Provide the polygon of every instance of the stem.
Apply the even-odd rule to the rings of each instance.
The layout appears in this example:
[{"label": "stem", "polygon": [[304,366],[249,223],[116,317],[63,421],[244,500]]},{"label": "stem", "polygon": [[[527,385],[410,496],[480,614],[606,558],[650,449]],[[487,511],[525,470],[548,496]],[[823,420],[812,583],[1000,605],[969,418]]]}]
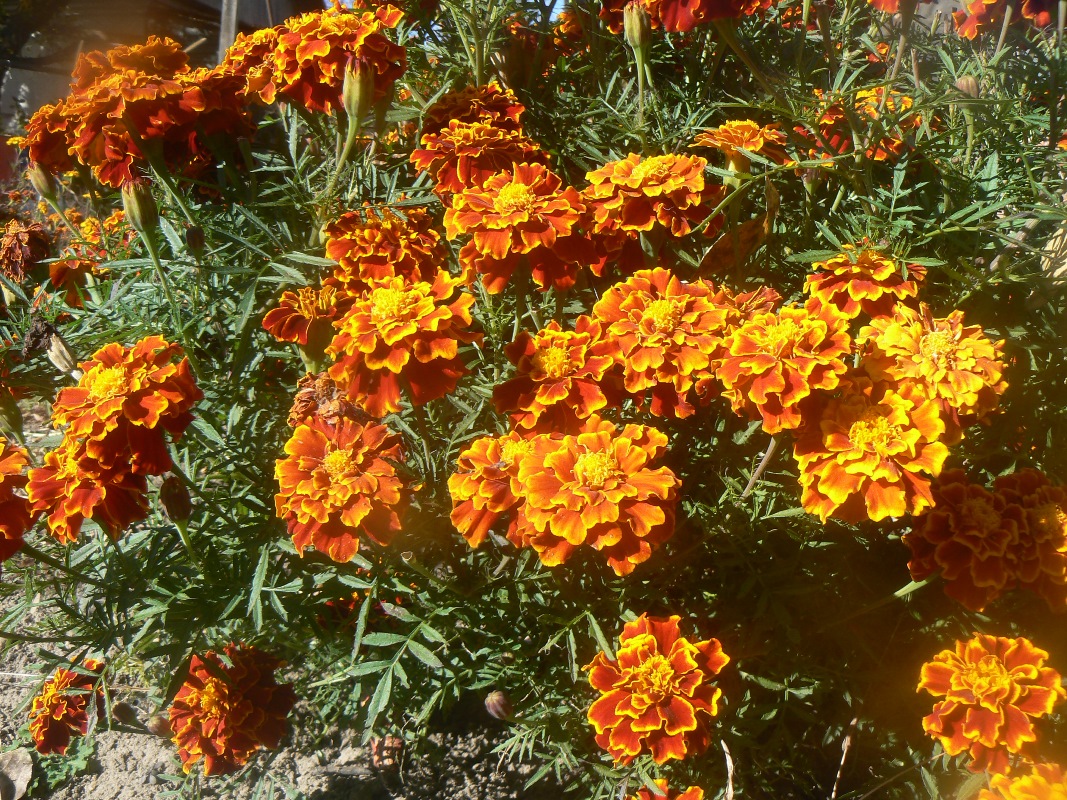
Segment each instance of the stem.
[{"label": "stem", "polygon": [[737,38],[735,30],[735,24],[733,20],[712,20],[713,24],[722,38],[752,74],[763,90],[772,97],[781,107],[786,105],[784,99],[770,82],[759,66]]},{"label": "stem", "polygon": [[754,471],[741,495],[741,499],[745,499],[750,496],[762,475],[766,470],[774,456],[779,446],[780,440],[777,435],[773,435],[764,454],[755,471]]},{"label": "stem", "polygon": [[1005,13],[997,43],[992,59],[994,62],[1001,52],[1005,44],[1009,26],[1013,18],[1014,6],[1010,1],[1005,8]]},{"label": "stem", "polygon": [[160,281],[167,301],[170,307],[173,327],[176,333],[182,341],[186,356],[198,381],[203,379],[199,364],[193,353],[184,327],[181,323],[179,308],[173,295],[156,247],[152,235],[142,231],[138,231],[139,236],[146,247],[156,273]]},{"label": "stem", "polygon": [[336,167],[322,195],[323,199],[328,202],[331,198],[341,173],[348,160],[355,142],[358,137],[362,127],[360,120],[353,120],[350,116],[347,120],[346,137],[338,159]]}]

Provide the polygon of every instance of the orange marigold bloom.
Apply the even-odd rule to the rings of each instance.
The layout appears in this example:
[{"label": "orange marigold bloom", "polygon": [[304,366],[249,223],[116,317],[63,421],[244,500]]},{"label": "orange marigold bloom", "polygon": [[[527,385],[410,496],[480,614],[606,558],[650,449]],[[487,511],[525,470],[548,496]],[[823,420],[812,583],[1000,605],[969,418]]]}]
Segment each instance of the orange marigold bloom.
[{"label": "orange marigold bloom", "polygon": [[[673,32],[687,32],[700,24],[722,19],[738,19],[764,12],[772,6],[774,0],[639,0],[648,12],[653,29],[661,28]],[[604,0],[599,16],[615,34],[623,32],[623,10],[628,0]]]},{"label": "orange marigold bloom", "polygon": [[440,270],[432,283],[422,282],[411,283],[400,277],[385,281],[358,296],[345,317],[334,324],[339,330],[326,353],[339,359],[329,370],[330,377],[347,387],[349,397],[372,416],[379,417],[399,411],[402,388],[414,405],[421,405],[451,392],[459,379],[468,371],[458,352],[459,344],[478,341],[480,334],[467,330],[472,323],[470,309],[474,302],[473,294],[456,291],[461,281]]},{"label": "orange marigold bloom", "polygon": [[989,789],[982,788],[977,800],[1064,800],[1067,796],[1067,771],[1058,765],[1049,763],[1029,765],[1029,772],[1011,777],[1001,774],[991,776]]},{"label": "orange marigold bloom", "polygon": [[347,212],[324,228],[326,255],[339,263],[333,274],[323,283],[338,286],[348,292],[360,292],[379,282],[400,276],[412,282],[432,282],[439,268],[447,262],[448,250],[433,226],[433,221],[426,207],[402,207],[401,214],[391,208],[365,208],[358,211]]},{"label": "orange marigold bloom", "polygon": [[245,84],[244,92],[245,98],[256,98],[267,104],[275,102],[277,88],[275,77],[274,51],[278,45],[278,36],[286,30],[283,26],[279,25],[271,28],[260,29],[250,34],[238,33],[235,41],[226,51],[221,67],[228,73],[242,78]]},{"label": "orange marigold bloom", "polygon": [[859,90],[851,100],[834,96],[828,97],[819,89],[814,90],[818,106],[818,121],[809,129],[799,125],[794,129],[798,135],[809,140],[808,157],[814,159],[829,160],[853,151],[856,147],[845,104],[850,102],[861,121],[870,119],[870,131],[858,131],[861,136],[865,135],[865,157],[874,161],[894,161],[905,151],[904,137],[908,131],[918,128],[922,121],[920,115],[909,113],[914,103],[911,97],[892,90],[882,104],[883,87],[870,90]]},{"label": "orange marigold bloom", "polygon": [[169,723],[184,771],[189,774],[202,759],[205,776],[234,773],[261,748],[276,749],[287,732],[287,718],[297,700],[291,684],[278,684],[273,673],[285,663],[279,659],[252,646],[229,644],[224,649],[224,658],[212,651],[192,656],[187,677],[175,696],[169,711]]},{"label": "orange marigold bloom", "polygon": [[472,548],[479,548],[494,524],[505,515],[508,522],[507,536],[513,540],[518,520],[514,511],[521,501],[522,489],[517,483],[519,463],[533,448],[533,439],[513,430],[503,436],[478,438],[459,455],[456,472],[449,478],[448,485],[453,505],[451,521]]},{"label": "orange marigold bloom", "polygon": [[373,102],[377,103],[388,96],[395,82],[406,70],[406,51],[403,46],[393,43],[382,33],[382,29],[395,28],[404,14],[394,6],[386,5],[374,11],[357,11],[336,7],[319,12],[311,12],[291,18],[282,25],[273,54],[273,83],[277,93],[297,101],[310,110],[332,114],[335,109],[343,108],[341,96],[346,66],[353,62],[363,65],[373,76]]},{"label": "orange marigold bloom", "polygon": [[320,418],[313,418],[297,426],[285,447],[286,457],[276,461],[275,476],[280,488],[275,498],[277,516],[286,521],[296,549],[301,553],[310,545],[340,564],[350,561],[358,550],[361,535],[379,544],[386,545],[401,528],[399,514],[407,507],[408,490],[392,463],[403,460],[400,438],[384,426],[369,421],[365,425],[350,419],[340,419],[333,425]]},{"label": "orange marigold bloom", "polygon": [[946,426],[952,440],[959,441],[963,428],[980,420],[996,409],[1007,384],[1001,377],[1004,369],[1002,358],[1003,341],[991,342],[979,326],[963,326],[963,311],[954,311],[944,319],[934,319],[926,304],[921,304],[919,311],[898,303],[892,317],[875,319],[860,331],[859,341],[868,345],[862,363],[873,379],[918,385],[931,397],[937,399],[945,412]]},{"label": "orange marigold bloom", "polygon": [[908,265],[909,280],[905,280],[901,274],[899,265],[891,258],[869,249],[860,250],[846,244],[845,251],[827,260],[813,263],[814,273],[807,277],[804,290],[820,303],[834,308],[842,315],[852,320],[862,312],[873,318],[891,316],[897,303],[917,296],[919,283],[925,278],[925,269],[917,265]]},{"label": "orange marigold bloom", "polygon": [[84,220],[78,225],[81,238],[72,242],[49,267],[49,278],[54,288],[65,291],[65,302],[72,307],[80,308],[82,291],[90,275],[99,278],[107,275],[109,271],[104,264],[108,261],[129,256],[128,248],[138,235],[126,221],[123,209],[117,209],[104,219],[90,218]]},{"label": "orange marigold bloom", "polygon": [[518,484],[522,489],[524,503],[514,541],[533,548],[545,565],[556,566],[565,562],[579,545],[587,545],[601,552],[617,575],[625,575],[649,558],[653,550],[673,535],[679,478],[668,468],[650,466],[667,451],[667,436],[652,427],[629,424],[620,429],[594,416],[587,422],[585,432],[560,438],[538,437],[529,453],[519,463]]},{"label": "orange marigold bloom", "polygon": [[554,320],[534,336],[522,330],[515,341],[505,347],[505,354],[518,370],[516,376],[494,388],[493,402],[499,412],[512,414],[512,420],[516,428],[564,431],[573,430],[581,420],[610,405],[618,405],[621,400],[612,370],[614,366],[613,343],[603,340],[601,323],[583,314],[575,321],[575,331],[564,331]]},{"label": "orange marigold bloom", "polygon": [[511,89],[502,88],[495,80],[486,85],[471,87],[446,93],[423,112],[422,136],[439,133],[453,121],[460,123],[479,123],[505,130],[521,131],[521,117],[525,110]]},{"label": "orange marigold bloom", "polygon": [[409,159],[418,171],[429,173],[435,184],[435,191],[441,195],[463,192],[464,188],[478,189],[494,174],[509,169],[516,163],[548,163],[548,156],[537,144],[518,129],[504,128],[483,122],[464,122],[450,121],[448,126],[435,133],[423,135],[420,141],[422,148],[413,150]]},{"label": "orange marigold bloom", "polygon": [[729,400],[735,412],[762,417],[764,431],[771,433],[797,428],[801,423],[799,404],[815,390],[834,390],[847,368],[842,358],[849,353],[851,345],[844,318],[829,308],[787,307],[776,313],[770,312],[755,314],[726,337],[723,344],[724,354],[715,374],[725,387],[723,394]]},{"label": "orange marigold bloom", "polygon": [[105,713],[104,695],[99,683],[104,663],[91,659],[86,659],[77,671],[59,668],[33,699],[29,717],[30,734],[39,753],[65,755],[73,737],[88,734],[90,706],[95,700],[95,714],[101,718]]},{"label": "orange marigold bloom", "polygon": [[653,617],[643,614],[624,626],[614,660],[600,652],[585,669],[589,671],[589,683],[602,694],[591,706],[587,715],[596,732],[596,743],[609,752],[617,762],[627,764],[647,749],[657,764],[698,754],[710,744],[709,721],[718,714],[722,690],[710,684],[712,680],[730,661],[717,639],[691,641],[679,633],[680,616]]},{"label": "orange marigold bloom", "polygon": [[967,767],[973,772],[1007,773],[1009,766],[1009,757],[1037,739],[1033,720],[1051,713],[1055,705],[1066,696],[1059,673],[1044,664],[1049,655],[1024,638],[1010,638],[976,634],[973,639],[956,643],[955,650],[945,650],[923,665],[918,690],[925,690],[936,697],[944,697],[923,720],[924,731],[941,743],[948,755],[967,753],[973,760]]},{"label": "orange marigold bloom", "polygon": [[[979,35],[990,32],[997,33],[1003,24],[1006,11],[1009,6],[1007,0],[972,0],[964,4],[965,10],[952,12],[957,34],[961,37],[973,40]],[[1015,16],[1010,24],[1020,23],[1024,18],[1032,27],[1043,28],[1052,23],[1055,13],[1055,5],[1047,0],[1024,0],[1020,8],[1021,16]]]},{"label": "orange marigold bloom", "polygon": [[912,529],[901,538],[913,552],[909,567],[914,580],[922,580],[940,571],[945,581],[945,593],[971,610],[980,611],[1014,583],[1013,566],[1008,552],[1016,548],[1021,533],[1026,527],[1023,509],[1019,504],[1009,502],[1003,494],[991,492],[980,486],[969,482],[963,470],[954,469],[943,472],[933,487],[933,508],[917,519]]},{"label": "orange marigold bloom", "polygon": [[343,316],[352,298],[340,292],[333,286],[325,286],[319,289],[311,287],[302,287],[297,292],[287,291],[282,294],[278,306],[264,315],[263,326],[277,341],[297,343],[302,346],[322,342],[322,350],[333,338],[333,321]]},{"label": "orange marigold bloom", "polygon": [[822,402],[816,410],[808,410],[794,448],[794,456],[799,466],[803,508],[824,521],[831,516],[849,522],[916,515],[934,504],[929,478],[938,476],[949,451],[939,440],[945,430],[935,403],[916,391],[902,387],[898,391],[874,385],[863,379],[845,381],[840,396]]},{"label": "orange marigold bloom", "polygon": [[704,800],[704,793],[702,789],[696,786],[691,786],[683,791],[677,791],[669,790],[667,780],[659,779],[654,781],[658,791],[653,791],[647,787],[643,787],[634,795],[629,800]]},{"label": "orange marigold bloom", "polygon": [[1020,585],[1037,593],[1046,601],[1053,611],[1067,611],[1067,489],[1050,481],[1044,474],[1032,469],[1024,469],[1012,474],[998,477],[995,482],[995,492],[1009,503],[1017,504],[1023,511],[1024,525],[1020,527],[1019,539],[1007,553],[1014,575]]},{"label": "orange marigold bloom", "polygon": [[651,392],[650,412],[657,416],[687,417],[695,411],[687,396],[699,380],[713,375],[712,358],[726,326],[727,310],[717,304],[713,287],[706,282],[684,283],[666,269],[641,270],[626,281],[611,287],[594,306],[592,314],[603,326],[603,339],[614,346],[615,356],[622,364],[625,390],[641,398],[647,390]]},{"label": "orange marigold bloom", "polygon": [[750,162],[747,154],[755,153],[781,164],[787,164],[791,161],[784,149],[787,139],[784,133],[771,126],[761,126],[750,120],[732,120],[714,129],[709,129],[697,134],[693,142],[693,147],[707,147],[721,151],[726,157],[732,171],[744,172],[748,170]]},{"label": "orange marigold bloom", "polygon": [[25,449],[8,441],[5,437],[0,436],[0,563],[10,557],[20,549],[23,543],[23,536],[33,523],[37,514],[31,514],[28,499],[14,492],[24,490],[27,482],[25,471],[28,465],[28,455]]},{"label": "orange marigold bloom", "polygon": [[21,284],[38,263],[49,257],[50,243],[42,225],[38,223],[24,224],[12,218],[6,225],[0,238],[0,273],[16,284]]}]

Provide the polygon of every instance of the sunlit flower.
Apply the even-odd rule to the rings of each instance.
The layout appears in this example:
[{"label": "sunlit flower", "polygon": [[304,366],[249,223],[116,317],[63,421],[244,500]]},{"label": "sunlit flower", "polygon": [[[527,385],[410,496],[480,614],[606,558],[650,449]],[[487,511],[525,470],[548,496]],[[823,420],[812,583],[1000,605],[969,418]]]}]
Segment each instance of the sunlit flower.
[{"label": "sunlit flower", "polygon": [[482,544],[491,528],[502,518],[508,523],[507,534],[513,539],[517,521],[514,511],[521,501],[521,487],[517,486],[518,469],[522,459],[533,448],[533,439],[515,431],[499,436],[478,438],[459,455],[456,472],[447,480],[453,506],[450,520],[471,547],[476,548]]},{"label": "sunlit flower", "polygon": [[438,133],[449,126],[450,122],[467,123],[479,123],[505,130],[521,131],[521,117],[525,110],[511,89],[502,88],[498,82],[492,81],[486,85],[470,87],[444,94],[423,113],[422,136]]},{"label": "sunlit flower", "polygon": [[297,698],[291,684],[278,684],[273,673],[285,663],[279,659],[252,646],[228,644],[222,657],[212,651],[192,656],[187,677],[180,687],[169,709],[169,723],[184,771],[189,774],[202,759],[205,776],[233,773],[246,763],[259,748],[276,749],[287,732],[287,718]]},{"label": "sunlit flower", "polygon": [[724,154],[732,170],[740,172],[747,171],[749,164],[748,154],[758,154],[778,163],[785,164],[791,162],[784,149],[787,139],[784,133],[771,126],[761,126],[754,122],[747,120],[732,120],[716,128],[703,131],[697,134],[693,141],[693,147],[705,147],[718,150]]},{"label": "sunlit flower", "polygon": [[[797,126],[794,131],[809,142],[807,156],[812,159],[829,160],[859,149],[853,134],[861,136],[864,156],[872,161],[893,162],[905,151],[905,136],[920,126],[923,118],[911,111],[915,101],[910,97],[891,89],[883,104],[882,98],[886,91],[882,86],[869,90],[859,90],[853,98],[825,94],[821,89],[815,89],[817,121],[811,127]],[[867,127],[854,132],[851,120],[857,116]]]},{"label": "sunlit flower", "polygon": [[[672,32],[686,32],[701,24],[722,19],[737,19],[762,13],[772,6],[774,0],[640,0],[648,12],[654,29],[662,28]],[[617,34],[623,32],[622,10],[627,0],[604,0],[600,15],[611,31]]]},{"label": "sunlit flower", "polygon": [[971,610],[980,611],[1014,583],[1013,565],[1008,553],[1017,547],[1020,534],[1027,527],[1023,509],[1018,503],[1010,502],[1000,492],[991,492],[969,481],[963,470],[954,469],[943,472],[933,486],[933,508],[916,520],[911,531],[903,535],[903,542],[909,546],[912,556],[909,565],[913,579],[918,581],[940,572],[944,580],[945,593]]},{"label": "sunlit flower", "polygon": [[586,432],[556,438],[539,436],[528,454],[519,462],[518,479],[524,501],[516,535],[518,541],[533,548],[546,566],[562,565],[580,545],[599,550],[617,575],[625,575],[649,558],[653,550],[673,535],[679,480],[669,468],[650,466],[667,451],[667,437],[654,428],[632,424],[619,428],[594,416],[587,423]]},{"label": "sunlit flower", "polygon": [[276,100],[277,87],[275,79],[275,65],[274,52],[278,44],[278,37],[285,29],[279,25],[274,27],[257,30],[250,34],[239,32],[233,44],[227,49],[221,65],[226,72],[242,79],[244,83],[244,96],[251,98],[256,98],[268,105]]},{"label": "sunlit flower", "polygon": [[1012,8],[1013,17],[1011,24],[1020,23],[1025,19],[1034,28],[1045,28],[1053,22],[1056,9],[1055,5],[1047,0],[1026,0],[1018,7],[1012,6],[1005,0],[972,0],[964,4],[965,10],[952,12],[958,36],[972,40],[984,33],[998,33],[1002,26],[1007,9]]},{"label": "sunlit flower", "polygon": [[949,451],[939,440],[944,430],[936,404],[914,389],[878,387],[863,379],[845,380],[838,396],[813,405],[807,412],[793,451],[799,467],[803,509],[825,521],[830,516],[849,522],[916,515],[934,504],[929,479],[938,475]]},{"label": "sunlit flower", "polygon": [[327,352],[338,359],[329,370],[330,377],[346,387],[350,398],[373,416],[380,417],[399,411],[402,393],[407,395],[413,405],[420,405],[443,396],[454,389],[459,378],[469,372],[458,352],[459,344],[477,341],[481,335],[468,330],[472,323],[470,311],[475,299],[471,294],[457,291],[460,281],[439,270],[432,284],[425,282],[410,283],[400,277],[386,281],[358,296],[345,317],[336,323],[338,331]]},{"label": "sunlit flower", "polygon": [[979,326],[963,326],[963,311],[953,311],[947,318],[935,319],[925,303],[917,310],[898,303],[892,317],[875,319],[860,331],[859,341],[868,345],[863,360],[864,367],[873,379],[918,385],[931,397],[937,399],[943,408],[949,440],[954,441],[962,437],[961,429],[980,420],[996,409],[1007,384],[1001,377],[1004,369],[1002,358],[1003,342],[991,342]]},{"label": "sunlit flower", "polygon": [[1059,673],[1044,665],[1049,654],[1024,638],[1010,638],[976,634],[972,640],[956,643],[955,650],[945,650],[923,665],[918,689],[945,699],[936,703],[931,714],[923,719],[923,729],[940,743],[949,756],[967,753],[972,760],[967,767],[973,772],[1006,773],[1010,767],[1009,757],[1038,739],[1032,720],[1052,713],[1054,706],[1066,696]]},{"label": "sunlit flower", "polygon": [[479,189],[488,178],[519,163],[548,163],[548,155],[520,130],[500,127],[482,122],[467,123],[452,121],[438,132],[423,135],[420,141],[422,147],[411,152],[410,160],[417,170],[429,173],[434,182],[436,192],[443,195],[461,192],[465,189]]},{"label": "sunlit flower", "polygon": [[38,263],[49,257],[50,243],[42,225],[38,223],[24,224],[12,218],[7,224],[0,238],[0,273],[16,284],[21,284]]},{"label": "sunlit flower", "polygon": [[53,677],[42,686],[40,691],[33,699],[29,717],[30,734],[39,753],[43,755],[57,754],[65,755],[73,737],[87,735],[89,728],[90,712],[101,718],[105,712],[104,694],[99,685],[100,675],[104,666],[102,662],[87,658],[80,666],[78,671],[61,668],[57,669]]},{"label": "sunlit flower", "polygon": [[332,286],[323,286],[322,288],[302,287],[297,292],[287,291],[282,294],[277,306],[264,316],[263,327],[276,339],[283,342],[293,342],[305,346],[321,343],[319,350],[324,350],[334,335],[333,321],[343,316],[352,299]]},{"label": "sunlit flower", "polygon": [[664,779],[656,779],[655,784],[658,790],[654,792],[646,786],[639,789],[635,795],[631,796],[630,800],[704,800],[704,793],[702,789],[696,786],[691,786],[683,791],[668,790],[668,782]]},{"label": "sunlit flower", "polygon": [[367,207],[358,211],[349,211],[323,229],[327,257],[338,262],[338,266],[324,284],[337,286],[348,292],[360,292],[379,282],[400,276],[412,282],[432,282],[437,272],[446,262],[448,251],[439,234],[433,227],[433,221],[426,207],[406,206],[397,210],[387,207],[375,208]]},{"label": "sunlit flower", "polygon": [[925,269],[917,265],[907,265],[908,279],[903,278],[899,265],[891,258],[871,249],[859,249],[846,244],[843,252],[826,260],[813,263],[814,272],[807,277],[804,290],[822,304],[834,307],[840,314],[851,319],[863,312],[871,317],[890,317],[897,302],[916,297],[919,283],[925,278]]},{"label": "sunlit flower", "polygon": [[280,488],[275,500],[277,517],[285,520],[298,553],[310,546],[339,563],[349,562],[357,552],[361,538],[365,537],[386,546],[401,526],[399,515],[407,506],[408,492],[393,463],[403,461],[400,439],[385,426],[371,422],[363,424],[350,419],[340,419],[334,425],[313,417],[296,427],[285,447],[286,457],[276,461],[275,476]]},{"label": "sunlit flower", "polygon": [[552,28],[552,39],[554,48],[561,56],[572,57],[589,49],[588,36],[586,31],[583,13],[572,7],[565,7],[559,14]]},{"label": "sunlit flower", "polygon": [[663,268],[638,272],[626,281],[611,287],[594,306],[592,314],[603,326],[603,339],[615,346],[615,356],[622,363],[625,391],[639,398],[651,393],[650,412],[657,416],[686,417],[693,413],[694,407],[687,396],[699,380],[713,375],[712,356],[719,344],[726,325],[726,310],[716,304],[714,288],[706,282],[684,283]]},{"label": "sunlit flower", "polygon": [[610,405],[617,405],[620,399],[612,371],[615,362],[612,355],[613,345],[603,338],[601,324],[583,314],[575,321],[575,331],[564,331],[554,320],[536,334],[521,331],[515,341],[505,347],[505,354],[516,367],[516,376],[494,388],[493,399],[498,411],[511,414],[514,425],[521,429],[572,431],[579,421]]},{"label": "sunlit flower", "polygon": [[1011,777],[1001,774],[991,776],[989,787],[981,790],[976,800],[1064,800],[1067,796],[1067,771],[1056,764],[1029,764],[1027,773],[1017,774]]},{"label": "sunlit flower", "polygon": [[23,491],[27,482],[25,471],[29,463],[27,451],[0,435],[0,562],[4,561],[20,549],[23,543],[23,536],[32,524],[36,515],[31,513],[27,499],[16,491]]},{"label": "sunlit flower", "polygon": [[106,276],[109,271],[105,265],[108,261],[129,256],[129,247],[136,237],[136,233],[126,221],[125,212],[119,208],[102,220],[92,217],[84,220],[78,225],[80,237],[70,243],[57,259],[49,264],[49,279],[54,288],[65,292],[65,302],[72,307],[81,307],[82,291],[91,276],[96,279]]},{"label": "sunlit flower", "polygon": [[[730,661],[717,639],[694,641],[680,635],[680,616],[654,617],[644,614],[624,626],[614,660],[600,652],[586,668],[591,686],[602,694],[588,710],[588,719],[595,729],[597,744],[609,752],[617,762],[627,764],[643,752],[648,751],[657,764],[702,753],[710,742],[709,722],[718,714],[722,691],[710,682]],[[700,794],[693,797],[685,792],[686,800],[699,800]]]}]

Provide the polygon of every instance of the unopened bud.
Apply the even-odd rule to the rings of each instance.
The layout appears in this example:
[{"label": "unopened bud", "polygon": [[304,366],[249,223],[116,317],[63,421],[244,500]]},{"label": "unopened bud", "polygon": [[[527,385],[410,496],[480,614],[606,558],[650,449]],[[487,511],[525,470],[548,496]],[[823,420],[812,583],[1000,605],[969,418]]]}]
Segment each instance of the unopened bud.
[{"label": "unopened bud", "polygon": [[146,724],[148,731],[157,736],[164,739],[168,739],[172,738],[173,734],[169,721],[166,716],[159,714],[151,716]]},{"label": "unopened bud", "polygon": [[980,93],[980,87],[976,78],[970,75],[964,75],[957,80],[955,84],[956,88],[962,93],[972,98],[978,98]]},{"label": "unopened bud", "polygon": [[189,492],[183,481],[176,476],[171,475],[162,482],[159,491],[159,499],[165,513],[170,520],[180,527],[184,526],[192,514],[192,505]]},{"label": "unopened bud", "polygon": [[111,704],[111,713],[114,719],[126,725],[136,725],[138,722],[138,715],[136,709],[128,703],[119,701]]},{"label": "unopened bud", "polygon": [[487,712],[496,719],[506,721],[512,719],[514,711],[512,704],[507,694],[500,690],[494,690],[487,695],[484,702]]},{"label": "unopened bud", "polygon": [[205,233],[202,227],[194,225],[190,225],[185,228],[185,243],[188,250],[197,260],[201,259],[204,253],[206,244]]},{"label": "unopened bud", "polygon": [[36,191],[46,200],[54,202],[56,198],[56,186],[54,178],[51,173],[39,164],[35,162],[31,162],[26,174],[27,178]]},{"label": "unopened bud", "polygon": [[155,230],[158,225],[158,211],[156,203],[151,191],[151,183],[144,179],[136,178],[123,184],[121,188],[121,196],[126,216],[133,228],[143,235]]},{"label": "unopened bud", "polygon": [[627,42],[634,51],[646,52],[651,42],[651,18],[642,0],[629,0],[623,11],[624,35]]},{"label": "unopened bud", "polygon": [[346,66],[342,91],[342,103],[351,123],[357,126],[370,109],[373,103],[374,87],[374,68],[358,58],[350,60]]}]

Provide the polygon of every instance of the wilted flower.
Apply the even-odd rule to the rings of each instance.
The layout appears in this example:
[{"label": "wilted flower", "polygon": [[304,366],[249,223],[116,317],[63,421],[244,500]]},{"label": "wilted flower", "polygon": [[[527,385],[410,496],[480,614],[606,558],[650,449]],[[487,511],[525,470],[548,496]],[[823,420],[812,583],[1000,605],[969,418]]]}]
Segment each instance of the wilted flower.
[{"label": "wilted flower", "polygon": [[25,497],[14,492],[24,490],[27,482],[25,471],[29,463],[27,451],[0,435],[0,562],[9,558],[20,549],[23,543],[23,536],[31,526],[37,514],[31,514],[29,502]]},{"label": "wilted flower", "polygon": [[461,192],[465,189],[479,189],[489,177],[518,163],[531,164],[548,162],[548,156],[537,144],[518,129],[501,127],[483,122],[458,122],[453,120],[438,132],[423,135],[420,141],[423,148],[413,150],[409,159],[418,171],[429,173],[434,182],[436,193],[443,195]]},{"label": "wilted flower", "polygon": [[842,315],[851,319],[857,317],[862,312],[873,318],[892,316],[896,303],[916,297],[919,283],[925,278],[925,269],[917,265],[908,265],[908,281],[901,274],[900,266],[891,258],[871,249],[859,249],[846,244],[843,252],[829,259],[811,264],[814,272],[806,278],[804,290],[820,303],[834,308]]},{"label": "wilted flower", "polygon": [[456,472],[447,480],[453,506],[451,521],[472,548],[479,547],[494,524],[503,517],[508,523],[507,536],[514,539],[517,522],[517,507],[521,504],[522,489],[517,484],[518,470],[522,459],[533,448],[533,437],[524,437],[521,433],[513,431],[498,437],[480,437],[459,455]]},{"label": "wilted flower", "polygon": [[99,717],[106,713],[103,692],[99,685],[100,675],[104,666],[102,662],[87,658],[77,671],[60,668],[33,699],[29,717],[30,734],[39,753],[64,755],[74,736],[83,736],[88,733],[91,711]]},{"label": "wilted flower", "polygon": [[330,424],[337,424],[343,417],[365,422],[372,418],[347,399],[344,387],[337,384],[326,372],[317,374],[308,374],[299,380],[287,422],[290,427],[294,427],[313,418],[318,418]]},{"label": "wilted flower", "polygon": [[602,694],[588,710],[588,721],[595,727],[597,744],[608,751],[617,762],[628,763],[643,752],[648,751],[657,764],[698,754],[707,748],[709,741],[708,723],[718,714],[722,691],[710,683],[729,661],[718,640],[691,641],[679,633],[680,616],[652,617],[644,614],[624,626],[614,660],[600,652],[586,668],[591,686]]},{"label": "wilted flower", "polygon": [[254,647],[230,644],[224,648],[224,658],[212,651],[192,656],[187,677],[177,692],[169,711],[170,726],[184,771],[188,774],[202,759],[205,776],[227,774],[237,771],[259,748],[276,749],[287,732],[287,718],[297,698],[290,684],[278,684],[273,674],[284,662]]},{"label": "wilted flower", "polygon": [[978,796],[977,800],[1063,800],[1067,795],[1067,772],[1057,764],[1029,764],[1028,772],[1011,777],[1001,774],[992,775],[989,789],[983,788]]},{"label": "wilted flower", "polygon": [[489,126],[505,130],[521,131],[521,117],[525,109],[511,90],[502,88],[498,82],[492,81],[487,85],[472,87],[446,93],[423,113],[422,136],[438,133],[449,126],[450,122],[467,123],[479,122]]},{"label": "wilted flower", "polygon": [[21,284],[38,263],[49,257],[50,243],[42,225],[38,223],[24,224],[13,218],[7,224],[0,239],[0,273],[16,284]]},{"label": "wilted flower", "polygon": [[1044,665],[1049,654],[1024,638],[1010,638],[976,634],[972,640],[956,643],[955,650],[945,650],[923,665],[918,689],[945,699],[936,703],[932,713],[922,720],[926,733],[939,741],[948,755],[968,754],[972,760],[967,767],[973,772],[1004,773],[1008,771],[1010,753],[1020,753],[1026,745],[1038,740],[1033,720],[1052,713],[1054,706],[1066,696],[1059,673]]}]

